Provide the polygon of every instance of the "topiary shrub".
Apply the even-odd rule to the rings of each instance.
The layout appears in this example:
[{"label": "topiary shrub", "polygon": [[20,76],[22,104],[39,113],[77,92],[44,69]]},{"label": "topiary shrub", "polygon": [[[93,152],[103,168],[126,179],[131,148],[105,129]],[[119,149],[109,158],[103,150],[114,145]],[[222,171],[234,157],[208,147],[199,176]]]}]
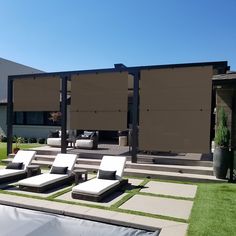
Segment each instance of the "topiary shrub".
[{"label": "topiary shrub", "polygon": [[224,148],[228,148],[229,147],[230,139],[230,132],[227,126],[227,116],[223,108],[222,107],[219,111],[218,120],[219,118],[219,124],[216,131],[215,138],[215,142],[216,146]]}]

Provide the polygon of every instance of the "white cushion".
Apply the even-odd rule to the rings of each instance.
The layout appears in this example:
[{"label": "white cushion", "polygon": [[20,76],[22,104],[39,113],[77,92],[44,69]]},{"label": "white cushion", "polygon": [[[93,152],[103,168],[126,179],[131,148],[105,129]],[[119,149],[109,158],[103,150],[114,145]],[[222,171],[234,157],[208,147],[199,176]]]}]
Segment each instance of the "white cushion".
[{"label": "white cushion", "polygon": [[113,180],[99,179],[95,178],[95,179],[90,180],[82,183],[72,188],[72,192],[77,193],[86,193],[90,194],[99,195],[105,192],[111,188],[119,184],[120,182],[117,180]]},{"label": "white cushion", "polygon": [[61,138],[47,138],[47,145],[52,146],[60,147],[61,145]]},{"label": "white cushion", "polygon": [[27,167],[31,163],[36,153],[36,151],[23,150],[19,150],[16,154],[15,157],[14,157],[12,162],[23,162],[23,165],[25,171]]},{"label": "white cushion", "polygon": [[61,167],[68,167],[68,170],[71,171],[74,167],[77,157],[77,155],[75,154],[57,154],[57,155],[52,165],[52,166]]},{"label": "white cushion", "polygon": [[[124,156],[103,156],[103,158],[100,165],[99,169],[104,170],[112,171],[116,171],[116,179],[120,180],[122,179],[125,166],[126,162],[126,157]],[[97,178],[99,173],[98,171]]]},{"label": "white cushion", "polygon": [[11,176],[13,176],[25,173],[25,170],[8,169],[1,169],[0,172],[0,179],[3,178]]},{"label": "white cushion", "polygon": [[76,140],[75,147],[80,148],[93,148],[93,140],[87,139],[78,139],[80,140]]},{"label": "white cushion", "polygon": [[24,179],[18,182],[18,185],[33,187],[42,187],[48,184],[50,184],[66,178],[69,176],[66,173],[65,175],[57,174],[44,173],[44,174],[39,175]]}]

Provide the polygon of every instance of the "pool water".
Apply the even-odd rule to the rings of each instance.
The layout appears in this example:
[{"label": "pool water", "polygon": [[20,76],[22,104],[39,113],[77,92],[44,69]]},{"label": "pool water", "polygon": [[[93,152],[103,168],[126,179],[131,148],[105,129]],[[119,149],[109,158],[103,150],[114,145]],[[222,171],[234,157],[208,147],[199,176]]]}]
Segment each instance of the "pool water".
[{"label": "pool water", "polygon": [[8,206],[0,205],[0,235],[3,236],[155,236],[160,235],[158,231],[154,232],[150,232],[143,230],[113,225],[86,220],[79,219],[70,217],[36,211],[13,207]]}]

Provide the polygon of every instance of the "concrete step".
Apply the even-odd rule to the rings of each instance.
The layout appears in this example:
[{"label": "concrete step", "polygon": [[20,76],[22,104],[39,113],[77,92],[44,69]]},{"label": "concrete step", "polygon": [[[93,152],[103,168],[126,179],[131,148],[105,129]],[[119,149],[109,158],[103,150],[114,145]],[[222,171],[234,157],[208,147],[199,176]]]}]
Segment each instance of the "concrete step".
[{"label": "concrete step", "polygon": [[[196,174],[203,175],[213,175],[213,168],[211,167],[199,166],[195,166],[175,165],[169,165],[159,164],[151,163],[153,164],[145,163],[131,163],[131,161],[127,161],[126,166],[127,168],[134,169],[146,170],[159,171],[171,172],[182,173]],[[35,157],[35,161],[33,161],[33,163],[36,161],[42,165],[44,166],[47,165],[51,165],[54,160],[56,156],[54,155],[49,156],[47,155],[36,155]],[[76,162],[77,164],[88,165],[99,166],[101,161],[101,159],[100,159],[79,158],[78,158]],[[13,157],[13,155],[10,156]]]},{"label": "concrete step", "polygon": [[[208,175],[188,173],[184,173],[169,171],[162,171],[146,169],[142,169],[138,168],[139,164],[135,164],[137,168],[134,168],[134,164],[131,169],[128,162],[123,175],[130,176],[148,177],[166,180],[191,181],[189,182],[225,182],[228,180],[223,180],[217,179],[213,176],[212,175]],[[99,167],[98,162],[94,165],[91,160],[91,163],[87,164],[81,163],[75,165],[75,169],[85,169],[89,171],[90,172],[97,172]],[[53,164],[51,160],[33,160],[32,164],[37,164],[43,167],[49,167]],[[5,163],[10,161],[13,159],[9,158],[4,160]]]},{"label": "concrete step", "polygon": [[[192,166],[199,166],[212,167],[212,154],[202,154],[186,153],[188,154],[181,153],[177,154],[169,153],[160,153],[153,155],[143,154],[139,153],[141,154],[138,154],[138,162],[141,163],[154,163],[164,165],[171,165]],[[74,150],[75,149],[68,148],[68,153],[79,153],[79,157],[84,158],[95,159],[101,159],[103,155],[107,155],[105,153],[101,153],[101,150],[82,150],[78,149]],[[36,147],[37,155],[50,155],[54,156],[60,153],[60,149],[56,148],[42,149],[37,149]],[[127,156],[127,160],[131,160],[131,158],[130,153],[123,154]]]},{"label": "concrete step", "polygon": [[[127,168],[138,169],[142,169],[158,171],[164,171],[182,173],[200,174],[205,175],[213,175],[213,168],[211,167],[198,166],[172,165],[167,165],[157,164],[151,163],[153,164],[141,163],[131,163],[131,161],[127,161],[127,165],[126,163]],[[95,165],[99,166],[101,161],[100,159],[99,159],[77,158],[77,163],[88,165]],[[36,160],[41,161],[49,161],[53,162],[56,156],[38,155],[36,155]]]},{"label": "concrete step", "polygon": [[[193,182],[227,182],[227,180],[216,179],[216,177],[214,176],[206,175],[202,175],[185,173],[181,173],[162,171],[158,171],[141,169],[127,168],[125,168],[124,173],[125,176],[136,176],[141,177],[154,178],[166,180],[186,181]],[[98,166],[96,165],[76,164],[75,168],[78,168],[85,169],[91,172],[97,172],[98,168]]]}]

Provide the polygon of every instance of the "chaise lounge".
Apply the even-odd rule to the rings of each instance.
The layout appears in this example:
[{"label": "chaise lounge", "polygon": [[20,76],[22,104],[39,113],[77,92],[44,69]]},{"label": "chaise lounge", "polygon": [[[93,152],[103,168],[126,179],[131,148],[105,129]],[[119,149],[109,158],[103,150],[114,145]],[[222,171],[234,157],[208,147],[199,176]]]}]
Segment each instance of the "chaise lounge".
[{"label": "chaise lounge", "polygon": [[1,169],[0,172],[0,184],[3,183],[22,179],[26,177],[27,175],[27,169],[28,165],[30,165],[36,153],[36,151],[31,151],[19,150],[14,157],[12,162],[7,165],[5,169]]},{"label": "chaise lounge", "polygon": [[103,156],[98,172],[97,177],[86,182],[84,182],[72,188],[72,198],[98,202],[100,201],[110,194],[128,183],[128,179],[122,179],[125,165],[126,163],[126,157],[122,156]]},{"label": "chaise lounge", "polygon": [[18,182],[19,188],[21,190],[23,190],[35,192],[44,192],[47,190],[72,182],[74,179],[73,169],[77,158],[77,154],[57,154],[49,173],[46,173],[32,177],[24,179]]}]

